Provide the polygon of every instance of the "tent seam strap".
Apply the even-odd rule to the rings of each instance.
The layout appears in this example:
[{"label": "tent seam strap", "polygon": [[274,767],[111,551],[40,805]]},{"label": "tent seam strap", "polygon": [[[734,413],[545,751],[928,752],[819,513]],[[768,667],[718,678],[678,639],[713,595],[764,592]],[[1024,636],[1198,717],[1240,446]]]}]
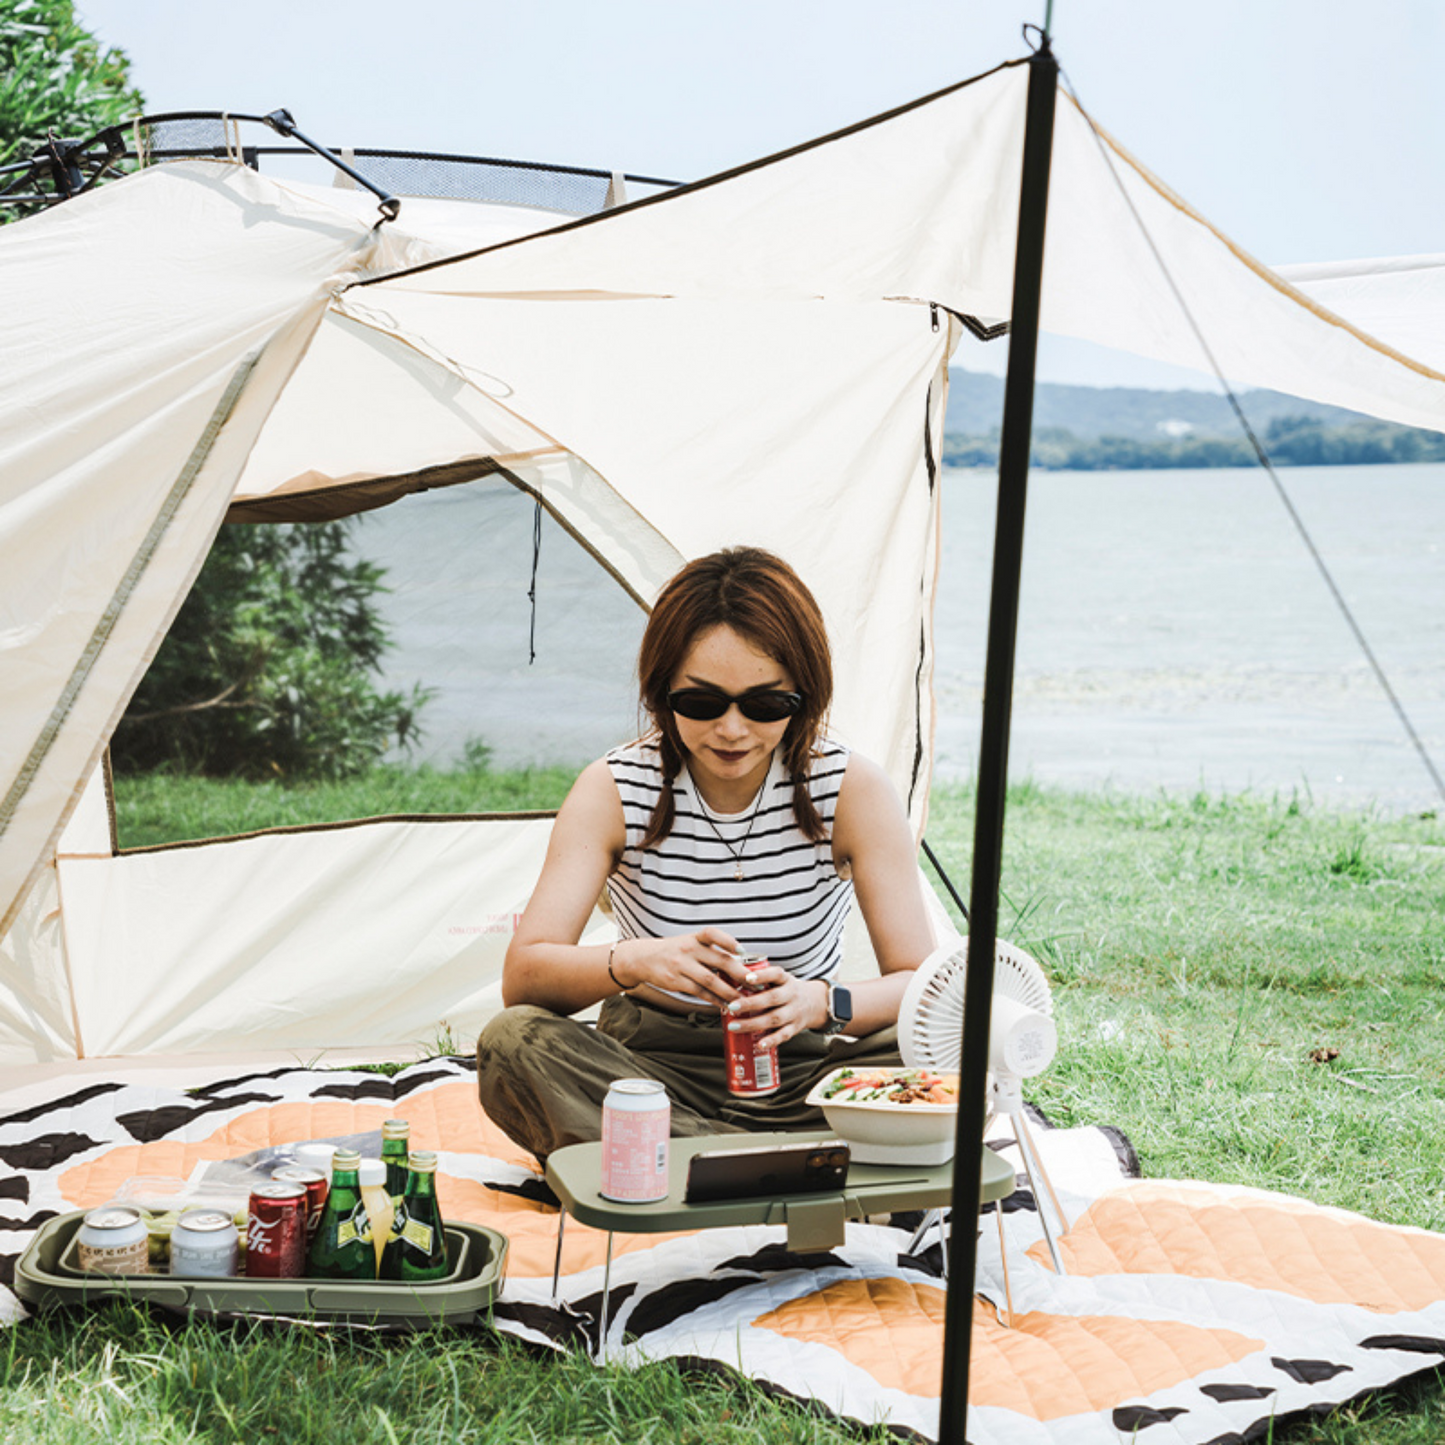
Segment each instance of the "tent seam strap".
[{"label": "tent seam strap", "polygon": [[259,349],[245,357],[232,376],[188,458],[169,491],[94,628],[66,684],[9,791],[0,802],[0,839],[6,834],[21,803],[68,718],[76,700],[110,638],[119,619],[210,454],[222,428],[229,419],[261,354]]}]

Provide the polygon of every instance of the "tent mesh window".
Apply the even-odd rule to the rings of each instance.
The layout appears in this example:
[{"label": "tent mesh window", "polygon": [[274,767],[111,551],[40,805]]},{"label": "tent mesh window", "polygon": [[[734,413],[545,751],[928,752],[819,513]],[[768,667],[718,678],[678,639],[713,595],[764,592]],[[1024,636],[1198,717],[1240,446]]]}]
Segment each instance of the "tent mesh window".
[{"label": "tent mesh window", "polygon": [[[383,190],[400,197],[444,198],[528,207],[576,215],[590,215],[607,207],[613,173],[601,170],[481,157],[368,148],[346,149],[345,155],[354,168]],[[235,118],[230,124],[222,115],[177,115],[138,123],[149,155],[158,160],[227,155],[234,146],[242,124],[246,125],[240,151],[246,163],[262,170],[273,170],[279,157],[302,157],[313,161],[311,153],[297,146],[257,143],[273,134],[248,119]],[[676,183],[652,177],[626,176],[627,183],[643,195]],[[120,139],[133,146],[135,128],[120,128]]]},{"label": "tent mesh window", "polygon": [[[416,494],[345,521],[347,554],[382,568],[382,589],[371,597],[390,642],[372,679],[378,691],[426,691],[418,716],[420,734],[407,748],[392,748],[355,777],[336,785],[276,776],[269,786],[246,788],[198,780],[185,790],[191,801],[161,821],[147,808],[148,774],[117,768],[114,779],[119,845],[124,848],[378,815],[444,816],[556,808],[582,766],[640,732],[635,666],[646,614],[587,550],[543,510],[539,530],[536,503],[499,477]],[[219,694],[234,678],[216,676],[198,684],[203,695]]]}]

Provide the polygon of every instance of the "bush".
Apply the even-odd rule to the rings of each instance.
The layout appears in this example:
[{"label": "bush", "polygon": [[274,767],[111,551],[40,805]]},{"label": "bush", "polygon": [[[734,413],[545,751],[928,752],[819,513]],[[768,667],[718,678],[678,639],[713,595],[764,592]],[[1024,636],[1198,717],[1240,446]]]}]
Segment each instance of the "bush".
[{"label": "bush", "polygon": [[111,744],[113,764],[125,772],[167,767],[211,775],[295,780],[338,779],[365,771],[392,747],[408,748],[420,737],[419,714],[430,693],[416,686],[410,694],[378,691],[373,678],[389,642],[374,600],[384,589],[382,568],[348,555],[349,523],[224,526],[192,590],[118,727]]}]

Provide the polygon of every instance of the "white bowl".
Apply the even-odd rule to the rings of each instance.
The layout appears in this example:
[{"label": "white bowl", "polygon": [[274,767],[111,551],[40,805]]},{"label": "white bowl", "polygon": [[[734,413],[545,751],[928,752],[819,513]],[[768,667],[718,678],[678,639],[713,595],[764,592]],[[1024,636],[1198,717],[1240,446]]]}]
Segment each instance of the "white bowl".
[{"label": "white bowl", "polygon": [[823,1110],[829,1129],[849,1143],[851,1158],[858,1163],[897,1165],[939,1165],[952,1159],[955,1152],[957,1104],[859,1102],[823,1097],[823,1092],[842,1072],[869,1073],[882,1072],[871,1068],[845,1068],[834,1069],[809,1092],[806,1102]]}]

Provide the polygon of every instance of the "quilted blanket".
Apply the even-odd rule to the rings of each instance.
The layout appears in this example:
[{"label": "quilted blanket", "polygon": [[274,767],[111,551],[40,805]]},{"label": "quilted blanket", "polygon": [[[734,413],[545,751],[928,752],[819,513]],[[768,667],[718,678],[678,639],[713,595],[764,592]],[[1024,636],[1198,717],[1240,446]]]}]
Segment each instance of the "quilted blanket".
[{"label": "quilted blanket", "polygon": [[[1038,1130],[1040,1148],[1071,1227],[1059,1244],[1064,1273],[1054,1271],[1026,1180],[1003,1206],[1003,1247],[992,1214],[981,1220],[968,1434],[977,1445],[1222,1442],[1260,1437],[1278,1416],[1330,1407],[1445,1361],[1445,1238],[1247,1188],[1139,1178],[1126,1139],[1109,1129]],[[55,1213],[104,1202],[134,1174],[189,1176],[200,1161],[234,1158],[270,1144],[372,1131],[392,1115],[410,1119],[414,1145],[440,1151],[439,1189],[446,1215],[494,1226],[510,1237],[509,1271],[494,1323],[533,1341],[580,1345],[596,1353],[605,1236],[569,1221],[556,1297],[551,1286],[559,1216],[532,1162],[481,1115],[467,1059],[419,1063],[394,1076],[286,1067],[182,1091],[124,1082],[90,1083],[0,1119],[0,1277],[7,1285],[29,1235]],[[615,1237],[607,1358],[625,1364],[664,1356],[713,1361],[864,1424],[882,1420],[905,1435],[937,1437],[944,1285],[936,1230],[910,1253],[912,1220],[849,1224],[845,1247],[821,1254],[789,1254],[781,1227]],[[0,1313],[14,1321],[25,1313],[14,1295],[0,1289]],[[1002,1310],[1006,1258],[1014,1312]]]}]

